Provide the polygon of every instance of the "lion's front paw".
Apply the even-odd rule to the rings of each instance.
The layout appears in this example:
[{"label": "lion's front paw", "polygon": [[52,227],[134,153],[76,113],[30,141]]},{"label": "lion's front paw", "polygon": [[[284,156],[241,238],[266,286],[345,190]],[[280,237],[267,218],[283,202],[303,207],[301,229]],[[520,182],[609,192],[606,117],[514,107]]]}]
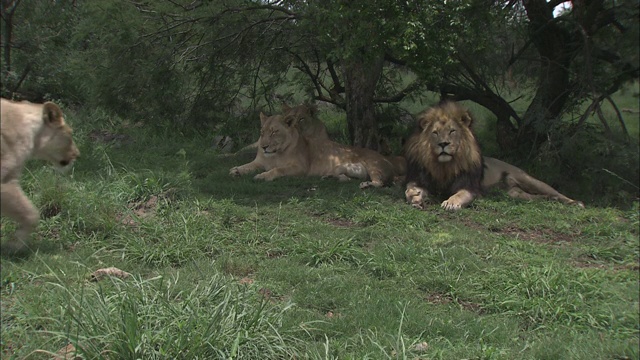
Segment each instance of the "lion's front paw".
[{"label": "lion's front paw", "polygon": [[449,199],[447,200],[446,200],[441,203],[441,207],[445,209],[446,210],[453,211],[457,211],[463,208],[462,207],[460,204],[456,203],[455,203]]},{"label": "lion's front paw", "polygon": [[462,189],[441,203],[441,207],[447,210],[451,211],[455,211],[459,210],[468,205],[475,199],[475,195],[468,190]]},{"label": "lion's front paw", "polygon": [[234,176],[240,176],[241,174],[238,168],[239,167],[234,167],[230,169],[229,174],[229,175]]},{"label": "lion's front paw", "polygon": [[413,207],[421,210],[424,209],[424,206],[426,195],[425,191],[423,189],[416,187],[408,188],[405,192],[406,201]]},{"label": "lion's front paw", "polygon": [[572,205],[577,206],[584,209],[585,207],[584,203],[580,201],[575,200],[571,200],[573,201],[568,204]]}]

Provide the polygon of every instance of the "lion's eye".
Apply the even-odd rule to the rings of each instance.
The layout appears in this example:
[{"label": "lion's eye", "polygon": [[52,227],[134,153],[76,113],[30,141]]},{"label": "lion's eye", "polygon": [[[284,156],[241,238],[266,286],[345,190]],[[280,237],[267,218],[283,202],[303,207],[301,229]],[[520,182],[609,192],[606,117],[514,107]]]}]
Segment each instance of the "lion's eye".
[{"label": "lion's eye", "polygon": [[451,129],[449,132],[450,135],[456,132],[456,130],[455,129]]},{"label": "lion's eye", "polygon": [[437,131],[433,131],[432,134],[432,135],[437,136],[438,134],[438,132]]}]

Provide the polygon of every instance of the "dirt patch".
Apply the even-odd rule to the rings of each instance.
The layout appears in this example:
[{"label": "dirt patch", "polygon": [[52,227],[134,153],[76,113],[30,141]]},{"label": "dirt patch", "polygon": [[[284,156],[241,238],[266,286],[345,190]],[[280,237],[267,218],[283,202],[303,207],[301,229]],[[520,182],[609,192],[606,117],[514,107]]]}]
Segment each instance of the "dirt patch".
[{"label": "dirt patch", "polygon": [[148,200],[144,201],[138,201],[129,203],[127,207],[133,213],[122,214],[118,214],[116,217],[118,221],[125,225],[135,227],[139,226],[136,219],[143,219],[148,218],[154,215],[156,210],[159,205],[159,201],[165,196],[161,195],[162,196],[152,195]]},{"label": "dirt patch", "polygon": [[574,266],[581,268],[591,268],[604,270],[623,271],[633,271],[637,272],[640,271],[640,263],[619,265],[615,264],[610,264],[598,262],[594,262],[584,258],[574,261]]},{"label": "dirt patch", "polygon": [[429,294],[425,298],[425,300],[430,303],[438,305],[445,305],[453,303],[459,305],[463,309],[467,311],[473,312],[477,314],[481,314],[485,312],[479,304],[464,300],[460,299],[454,299],[451,295],[447,294],[437,293],[438,292]]},{"label": "dirt patch", "polygon": [[462,221],[465,226],[482,231],[489,231],[497,234],[506,235],[518,239],[540,243],[554,244],[561,243],[569,243],[574,241],[576,237],[580,235],[579,230],[574,234],[561,233],[548,228],[534,229],[524,229],[514,224],[508,224],[504,226],[499,226],[491,225],[487,226],[466,219]]},{"label": "dirt patch", "polygon": [[341,227],[349,228],[358,226],[359,225],[351,221],[343,219],[328,219],[327,222],[334,226]]}]

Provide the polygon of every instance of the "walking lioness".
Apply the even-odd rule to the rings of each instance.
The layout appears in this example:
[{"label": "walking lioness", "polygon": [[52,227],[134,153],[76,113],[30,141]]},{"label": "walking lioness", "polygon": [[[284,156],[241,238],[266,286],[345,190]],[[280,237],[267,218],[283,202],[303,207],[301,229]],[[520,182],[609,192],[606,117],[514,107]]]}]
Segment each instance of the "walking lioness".
[{"label": "walking lioness", "polygon": [[72,129],[66,124],[61,110],[56,104],[49,102],[42,104],[36,104],[28,102],[15,102],[1,98],[0,142],[1,206],[1,215],[11,218],[17,223],[15,237],[7,242],[2,249],[11,252],[26,249],[31,234],[35,229],[39,220],[39,211],[26,196],[20,186],[19,181],[20,175],[26,161],[30,158],[42,159],[51,162],[56,168],[63,169],[69,167],[80,154],[72,138]]}]

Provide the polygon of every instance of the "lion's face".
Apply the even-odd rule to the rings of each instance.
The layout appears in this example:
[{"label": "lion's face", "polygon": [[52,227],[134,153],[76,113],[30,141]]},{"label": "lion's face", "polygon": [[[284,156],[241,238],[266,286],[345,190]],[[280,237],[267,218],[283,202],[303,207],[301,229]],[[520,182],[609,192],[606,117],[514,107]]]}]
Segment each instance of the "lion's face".
[{"label": "lion's face", "polygon": [[444,103],[427,110],[418,117],[416,132],[408,139],[405,145],[405,156],[409,163],[419,164],[420,167],[428,172],[438,184],[445,184],[453,180],[460,174],[482,166],[482,159],[481,152],[471,128],[473,120],[469,112],[455,103]]},{"label": "lion's face", "polygon": [[69,167],[76,160],[80,153],[72,137],[72,130],[65,122],[61,111],[54,103],[45,103],[43,109],[43,116],[44,126],[39,135],[37,140],[38,142],[36,157],[51,162],[57,169],[62,170]]},{"label": "lion's face", "polygon": [[262,124],[259,142],[259,146],[265,157],[269,157],[286,151],[290,145],[295,144],[296,141],[299,135],[296,126],[296,121],[292,118],[285,117],[281,115],[266,116],[262,112],[260,116]]},{"label": "lion's face", "polygon": [[[469,113],[458,107],[450,106],[446,103],[444,106],[431,109],[422,115],[419,120],[419,125],[421,128],[421,137],[428,147],[433,159],[441,163],[446,163],[451,161],[458,157],[465,159],[469,157],[468,148],[469,142],[474,139],[470,129],[472,119]],[[461,150],[466,153],[459,154]]]},{"label": "lion's face", "polygon": [[460,138],[461,130],[459,126],[456,122],[450,122],[439,121],[427,130],[431,133],[428,134],[431,138],[430,144],[431,150],[439,162],[448,162],[452,160],[458,149],[458,144],[460,144]]}]

